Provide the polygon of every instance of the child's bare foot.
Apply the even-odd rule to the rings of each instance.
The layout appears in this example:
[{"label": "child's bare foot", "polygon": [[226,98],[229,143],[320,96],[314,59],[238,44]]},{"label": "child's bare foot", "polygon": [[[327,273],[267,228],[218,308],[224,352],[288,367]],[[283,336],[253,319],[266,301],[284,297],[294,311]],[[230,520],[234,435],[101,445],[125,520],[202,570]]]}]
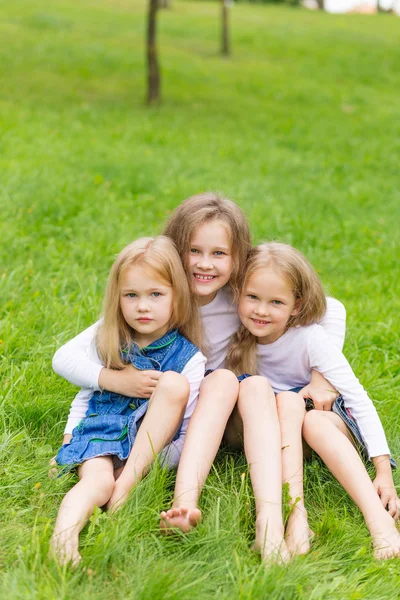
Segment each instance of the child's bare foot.
[{"label": "child's bare foot", "polygon": [[50,553],[59,564],[63,566],[69,564],[73,567],[76,567],[82,559],[82,558],[78,550],[79,542],[79,536],[71,532],[67,532],[65,531],[58,534],[54,532],[50,542]]},{"label": "child's bare foot", "polygon": [[201,511],[197,508],[188,509],[188,508],[183,507],[178,508],[173,508],[167,511],[161,511],[160,529],[164,530],[179,529],[185,533],[189,532],[193,528],[197,526],[200,522],[202,517]]},{"label": "child's bare foot", "polygon": [[264,562],[268,564],[272,562],[276,562],[279,564],[286,564],[290,559],[290,555],[284,537],[284,533],[283,526],[277,526],[270,524],[266,521],[258,518],[256,522],[256,538],[252,549],[259,551]]},{"label": "child's bare foot", "polygon": [[384,560],[392,558],[400,557],[400,534],[396,527],[395,522],[387,512],[381,521],[372,523],[368,525],[373,542],[374,551],[374,555],[377,560]]},{"label": "child's bare foot", "polygon": [[314,534],[310,528],[308,522],[307,513],[304,506],[300,507],[296,505],[292,510],[287,521],[285,535],[286,544],[291,556],[299,555],[303,555],[309,552],[310,548],[310,541]]},{"label": "child's bare foot", "polygon": [[394,526],[393,529],[384,533],[378,534],[373,537],[374,555],[377,560],[384,560],[392,558],[400,557],[400,534]]}]

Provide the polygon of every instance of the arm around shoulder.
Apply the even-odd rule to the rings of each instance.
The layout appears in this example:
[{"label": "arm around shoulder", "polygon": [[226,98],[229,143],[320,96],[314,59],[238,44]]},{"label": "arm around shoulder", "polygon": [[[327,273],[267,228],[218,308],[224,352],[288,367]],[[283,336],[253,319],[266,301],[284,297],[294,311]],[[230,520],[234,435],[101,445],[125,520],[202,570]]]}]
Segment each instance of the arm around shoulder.
[{"label": "arm around shoulder", "polygon": [[346,331],[346,310],[343,304],[338,300],[331,297],[327,297],[327,309],[325,314],[320,323],[331,342],[341,351],[343,348]]},{"label": "arm around shoulder", "polygon": [[101,322],[100,320],[85,330],[69,341],[56,351],[52,361],[52,366],[55,372],[71,383],[84,388],[89,388],[93,390],[99,390],[98,379],[103,366],[98,355],[95,342],[97,330]]}]

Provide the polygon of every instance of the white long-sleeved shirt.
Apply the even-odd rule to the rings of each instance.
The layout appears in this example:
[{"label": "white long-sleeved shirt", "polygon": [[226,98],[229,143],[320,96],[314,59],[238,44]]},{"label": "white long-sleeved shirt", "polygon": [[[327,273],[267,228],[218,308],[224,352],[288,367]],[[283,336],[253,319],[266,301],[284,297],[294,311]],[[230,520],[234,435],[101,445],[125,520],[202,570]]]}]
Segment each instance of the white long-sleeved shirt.
[{"label": "white long-sleeved shirt", "polygon": [[358,425],[367,447],[369,458],[390,453],[382,425],[374,405],[352,370],[348,362],[338,347],[333,344],[326,331],[319,325],[314,324],[307,327],[295,327],[291,328],[277,340],[270,344],[257,344],[258,364],[258,373],[268,379],[275,393],[299,387],[303,387],[309,383],[312,369],[320,372],[340,393],[343,397],[345,406],[351,413]]}]

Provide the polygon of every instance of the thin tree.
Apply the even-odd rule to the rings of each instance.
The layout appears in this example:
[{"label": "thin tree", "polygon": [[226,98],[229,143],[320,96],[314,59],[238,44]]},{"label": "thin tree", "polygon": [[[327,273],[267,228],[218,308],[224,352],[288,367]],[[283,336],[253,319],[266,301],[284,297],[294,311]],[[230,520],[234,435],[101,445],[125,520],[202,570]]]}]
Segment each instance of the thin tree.
[{"label": "thin tree", "polygon": [[325,0],[316,0],[317,4],[319,10],[325,10]]},{"label": "thin tree", "polygon": [[149,0],[148,11],[147,36],[147,53],[148,75],[148,84],[147,103],[150,105],[159,101],[160,97],[160,73],[158,61],[156,39],[156,26],[157,22],[158,0]]},{"label": "thin tree", "polygon": [[226,56],[230,55],[231,51],[230,43],[229,26],[229,8],[231,3],[230,0],[221,0],[222,10],[222,19],[221,24],[222,22],[221,33],[221,51],[222,55]]}]

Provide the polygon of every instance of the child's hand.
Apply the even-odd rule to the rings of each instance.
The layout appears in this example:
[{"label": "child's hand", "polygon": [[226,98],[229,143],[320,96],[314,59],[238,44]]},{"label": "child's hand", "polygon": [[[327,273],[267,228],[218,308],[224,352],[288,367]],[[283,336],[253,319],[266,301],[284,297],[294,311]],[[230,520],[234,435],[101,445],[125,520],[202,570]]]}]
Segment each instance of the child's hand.
[{"label": "child's hand", "polygon": [[310,383],[302,389],[299,393],[303,398],[309,398],[313,401],[315,410],[321,410],[330,411],[335,400],[340,395],[327,380],[317,371],[313,370]]},{"label": "child's hand", "polygon": [[162,373],[155,370],[147,370],[143,371],[136,369],[133,365],[129,365],[120,371],[116,370],[103,368],[99,377],[99,385],[101,389],[105,389],[109,391],[130,397],[143,398],[150,398],[155,389],[159,379]]},{"label": "child's hand", "polygon": [[394,520],[398,520],[400,513],[400,501],[397,495],[393,480],[391,468],[388,455],[384,455],[371,458],[376,470],[376,476],[373,482],[375,488],[380,498],[382,503]]},{"label": "child's hand", "polygon": [[392,480],[387,480],[384,478],[380,478],[377,476],[373,482],[376,490],[379,496],[384,507],[388,509],[389,514],[396,520],[399,518],[400,501],[397,495],[397,492],[395,488]]},{"label": "child's hand", "polygon": [[[49,462],[50,468],[48,471],[48,477],[51,478],[55,478],[58,476],[58,472],[56,459],[55,455]],[[64,434],[62,445],[69,444],[72,438],[72,434]]]}]

